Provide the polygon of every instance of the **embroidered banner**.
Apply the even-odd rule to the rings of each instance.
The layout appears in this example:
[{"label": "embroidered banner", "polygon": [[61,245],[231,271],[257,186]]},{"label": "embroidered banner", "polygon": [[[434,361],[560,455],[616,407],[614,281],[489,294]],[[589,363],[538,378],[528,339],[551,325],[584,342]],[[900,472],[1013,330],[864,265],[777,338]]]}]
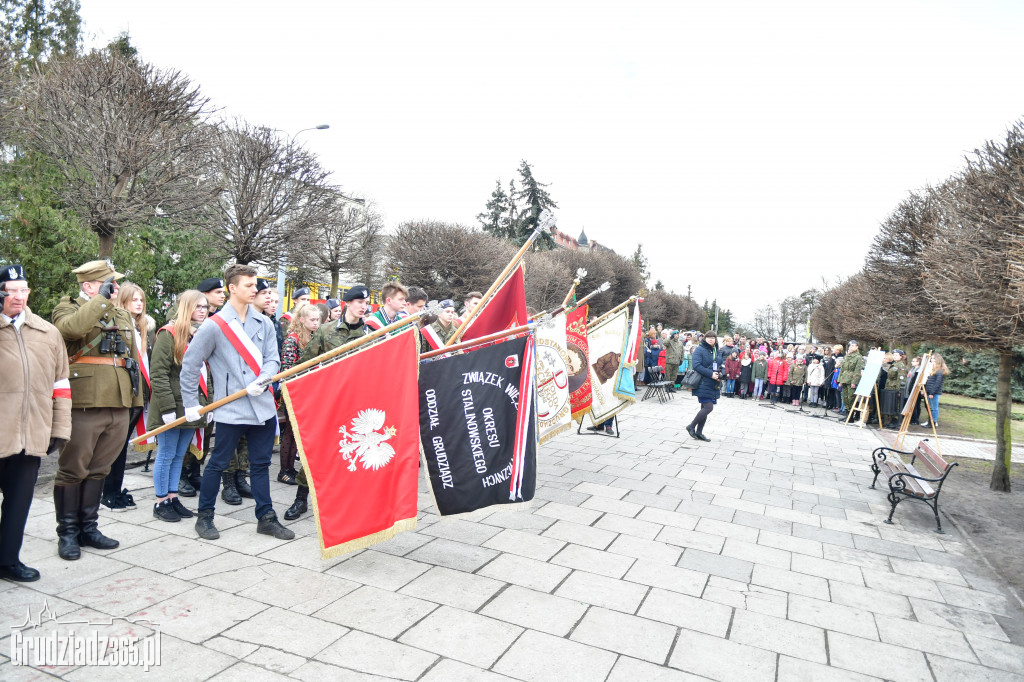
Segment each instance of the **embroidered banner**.
[{"label": "embroidered banner", "polygon": [[563,313],[536,327],[537,360],[537,387],[538,427],[541,445],[562,432],[571,428],[571,411],[569,389],[569,358],[566,346],[566,319]]},{"label": "embroidered banner", "polygon": [[625,366],[625,355],[628,342],[628,309],[624,308],[604,319],[588,330],[588,341],[591,359],[590,370],[593,398],[593,406],[589,416],[594,424],[599,424],[613,417],[627,406],[635,401],[635,397],[626,394],[618,395],[616,390],[622,387],[620,376]]},{"label": "embroidered banner", "polygon": [[572,420],[579,420],[590,411],[592,403],[591,382],[588,368],[589,362],[587,320],[588,306],[584,305],[566,314],[566,333],[569,380],[568,388],[570,393],[571,415]]}]

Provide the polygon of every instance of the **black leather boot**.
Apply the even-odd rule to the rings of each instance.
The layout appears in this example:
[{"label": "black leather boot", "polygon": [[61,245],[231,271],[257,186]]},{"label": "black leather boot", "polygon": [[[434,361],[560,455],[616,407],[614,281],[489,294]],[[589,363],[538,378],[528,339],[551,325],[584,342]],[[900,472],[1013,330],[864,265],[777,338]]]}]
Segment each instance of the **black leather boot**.
[{"label": "black leather boot", "polygon": [[308,512],[307,499],[309,488],[299,485],[297,489],[295,501],[284,514],[285,520],[293,520],[298,519],[303,513]]},{"label": "black leather boot", "polygon": [[221,496],[225,503],[232,505],[238,505],[242,504],[242,499],[236,487],[235,472],[222,472],[222,489]]},{"label": "black leather boot", "polygon": [[202,465],[200,461],[196,461],[191,464],[187,470],[187,480],[197,492],[201,487],[202,481]]},{"label": "black leather boot", "polygon": [[180,477],[178,487],[178,495],[185,497],[196,497],[197,491],[195,487],[189,481],[184,471],[183,471]]},{"label": "black leather boot", "polygon": [[253,498],[252,490],[247,480],[247,471],[240,470],[235,472],[236,489],[239,495],[244,498]]},{"label": "black leather boot", "polygon": [[57,523],[56,531],[58,536],[58,555],[65,560],[76,560],[80,558],[81,553],[78,541],[79,529],[80,484],[76,483],[70,485],[54,487],[54,501]]},{"label": "black leather boot", "polygon": [[97,549],[106,550],[114,549],[119,546],[119,542],[103,535],[98,529],[98,514],[104,481],[100,479],[87,479],[81,483],[81,498],[79,512],[79,544]]}]

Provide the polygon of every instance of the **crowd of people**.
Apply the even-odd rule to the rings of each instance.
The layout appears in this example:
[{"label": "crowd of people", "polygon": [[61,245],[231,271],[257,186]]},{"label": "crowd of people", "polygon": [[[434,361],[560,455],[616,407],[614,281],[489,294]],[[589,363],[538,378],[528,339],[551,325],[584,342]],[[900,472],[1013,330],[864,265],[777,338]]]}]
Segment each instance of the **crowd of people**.
[{"label": "crowd of people", "polygon": [[[677,390],[690,368],[701,379],[691,387],[702,408],[687,429],[693,438],[708,441],[702,432],[707,418],[720,397],[788,404],[797,407],[805,405],[829,409],[845,418],[854,407],[854,394],[867,361],[854,339],[845,346],[805,344],[726,334],[719,340],[714,332],[683,332],[664,329],[657,324],[648,330],[645,340],[644,369],[637,376],[639,382],[664,376],[669,380],[669,390]],[[894,429],[922,369],[923,355],[908,361],[904,350],[897,348],[886,352],[876,382],[878,400],[871,399],[867,404],[865,419]],[[932,353],[923,389],[931,419],[938,425],[939,401],[948,368],[941,355]],[[922,421],[920,402],[913,409],[911,423],[929,427],[928,415]]]},{"label": "crowd of people", "polygon": [[[39,580],[40,572],[20,562],[20,551],[41,457],[49,455],[59,459],[53,487],[58,555],[68,561],[80,559],[83,546],[108,551],[120,543],[99,531],[99,509],[121,512],[138,507],[123,482],[131,441],[151,430],[163,429],[140,446],[153,451],[154,518],[172,523],[194,518],[197,536],[211,541],[220,537],[213,520],[217,498],[230,505],[241,505],[243,497],[254,498],[257,532],[287,541],[295,534],[279,522],[269,494],[271,457],[280,430],[278,482],[296,486],[296,499],[283,516],[290,521],[308,512],[308,483],[304,470],[297,470],[298,450],[295,435],[271,376],[425,309],[427,291],[390,281],[381,291],[382,304],[373,311],[368,287],[358,284],[348,288],[341,298],[312,303],[308,287],[292,291],[292,309],[278,318],[279,292],[250,265],[229,265],[222,276],[209,278],[176,295],[160,328],[148,314],[145,290],[125,280],[109,260],[97,260],[74,269],[80,291],[60,299],[48,323],[28,309],[29,277],[19,264],[0,269],[0,351],[16,371],[0,375],[0,390],[12,398],[5,415],[9,426],[0,451],[0,577],[25,582]],[[420,315],[422,350],[440,349],[463,323],[454,300],[432,301],[432,315]],[[207,414],[201,408],[243,389],[246,395]],[[462,316],[472,312],[483,296],[473,290],[462,299]],[[197,498],[197,507],[191,509],[181,498]]]},{"label": "crowd of people", "polygon": [[[74,269],[80,291],[59,300],[48,323],[28,309],[29,278],[19,264],[0,268],[0,352],[16,370],[0,375],[0,389],[13,398],[5,414],[9,427],[0,443],[0,489],[4,495],[0,525],[0,576],[19,581],[37,581],[40,573],[19,561],[22,538],[41,456],[58,456],[54,493],[58,556],[69,561],[80,558],[83,547],[109,551],[120,544],[99,530],[100,506],[116,512],[137,508],[136,502],[123,484],[130,441],[158,429],[143,447],[153,449],[154,518],[172,523],[194,518],[197,536],[211,541],[220,538],[214,521],[217,498],[232,506],[254,498],[257,532],[287,541],[295,534],[278,520],[269,492],[272,451],[280,433],[278,481],[296,487],[296,496],[283,518],[293,521],[308,511],[309,487],[305,469],[297,469],[298,446],[273,376],[415,313],[420,314],[421,351],[442,349],[483,297],[476,290],[463,297],[461,318],[454,300],[429,301],[427,291],[391,281],[381,289],[382,304],[374,311],[367,286],[348,287],[341,298],[312,303],[308,287],[293,291],[291,310],[277,318],[279,292],[251,266],[237,264],[175,296],[165,324],[158,328],[148,314],[145,290],[123,279],[108,260],[97,260]],[[693,438],[709,440],[703,433],[707,418],[722,395],[732,398],[817,405],[844,415],[853,407],[853,392],[866,362],[854,340],[843,346],[797,344],[731,335],[665,330],[659,324],[648,331],[637,382],[669,380],[669,391],[687,383],[702,407],[687,429]],[[893,426],[921,369],[921,357],[907,363],[902,349],[887,353],[878,380],[882,424]],[[925,389],[933,420],[938,418],[938,400],[947,369],[941,357],[933,354]],[[201,408],[243,390],[245,396],[207,413]],[[193,510],[181,498],[199,498]]]}]

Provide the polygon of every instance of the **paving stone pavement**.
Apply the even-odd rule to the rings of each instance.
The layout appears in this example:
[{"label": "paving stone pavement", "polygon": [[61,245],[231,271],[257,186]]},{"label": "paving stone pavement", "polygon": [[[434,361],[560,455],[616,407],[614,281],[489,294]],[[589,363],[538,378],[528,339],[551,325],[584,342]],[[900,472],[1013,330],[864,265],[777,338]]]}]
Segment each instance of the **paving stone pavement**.
[{"label": "paving stone pavement", "polygon": [[[314,521],[308,515],[290,524],[298,538],[285,544],[255,533],[251,500],[237,508],[218,503],[220,541],[197,540],[191,522],[168,524],[151,517],[152,483],[135,469],[126,479],[140,507],[124,513],[103,512],[102,529],[122,544],[112,553],[85,549],[81,561],[64,563],[56,555],[52,499],[41,493],[34,502],[21,558],[44,576],[29,586],[0,581],[0,623],[16,626],[45,603],[61,618],[115,618],[102,632],[148,634],[150,628],[117,617],[149,618],[161,631],[162,663],[144,676],[150,680],[527,680],[922,680],[1024,680],[1024,610],[952,527],[938,536],[925,505],[901,504],[892,526],[881,523],[889,512],[883,489],[870,490],[869,453],[879,443],[873,432],[747,401],[722,400],[708,422],[709,444],[692,441],[683,428],[698,406],[681,393],[666,405],[648,402],[631,407],[621,418],[622,437],[567,434],[540,448],[537,496],[529,511],[485,510],[470,519],[439,521],[421,484],[419,528],[371,548],[325,561],[319,558]],[[0,626],[0,679],[139,679],[139,670],[67,666],[40,670],[11,665],[9,627]],[[273,482],[272,493],[280,516],[291,500],[295,489]]]}]

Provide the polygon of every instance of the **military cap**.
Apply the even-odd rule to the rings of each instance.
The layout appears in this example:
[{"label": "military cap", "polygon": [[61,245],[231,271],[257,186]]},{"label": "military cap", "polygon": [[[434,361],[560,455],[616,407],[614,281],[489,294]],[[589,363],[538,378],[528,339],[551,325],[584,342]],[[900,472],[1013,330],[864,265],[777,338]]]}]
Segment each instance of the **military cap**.
[{"label": "military cap", "polygon": [[342,304],[340,300],[336,298],[330,298],[326,300],[326,305],[330,311],[338,307]]},{"label": "military cap", "polygon": [[852,345],[856,345],[859,346],[858,342],[855,340],[851,340],[848,342],[848,346]]},{"label": "military cap", "polygon": [[359,299],[368,299],[370,295],[368,288],[361,284],[356,284],[347,290],[344,294],[342,298],[343,301],[348,302]]},{"label": "military cap", "polygon": [[906,353],[901,349],[896,349],[891,352],[894,354],[898,354],[905,357]]},{"label": "military cap", "polygon": [[269,282],[266,278],[257,278],[256,283],[256,289],[257,293],[271,288],[271,284]]},{"label": "military cap", "polygon": [[3,267],[0,271],[0,283],[11,281],[27,280],[23,266],[16,264],[12,264]]},{"label": "military cap", "polygon": [[302,287],[295,290],[292,294],[292,300],[296,300],[302,296],[307,296],[311,294],[311,290],[307,287]]},{"label": "military cap", "polygon": [[441,309],[450,308],[454,309],[456,306],[453,300],[449,299],[445,299],[437,302]]},{"label": "military cap", "polygon": [[206,278],[197,286],[197,290],[202,293],[206,293],[225,286],[223,279],[217,278]]},{"label": "military cap", "polygon": [[112,276],[116,280],[124,277],[124,274],[116,272],[110,259],[90,261],[73,270],[73,274],[75,274],[79,283],[98,281],[104,281]]}]

